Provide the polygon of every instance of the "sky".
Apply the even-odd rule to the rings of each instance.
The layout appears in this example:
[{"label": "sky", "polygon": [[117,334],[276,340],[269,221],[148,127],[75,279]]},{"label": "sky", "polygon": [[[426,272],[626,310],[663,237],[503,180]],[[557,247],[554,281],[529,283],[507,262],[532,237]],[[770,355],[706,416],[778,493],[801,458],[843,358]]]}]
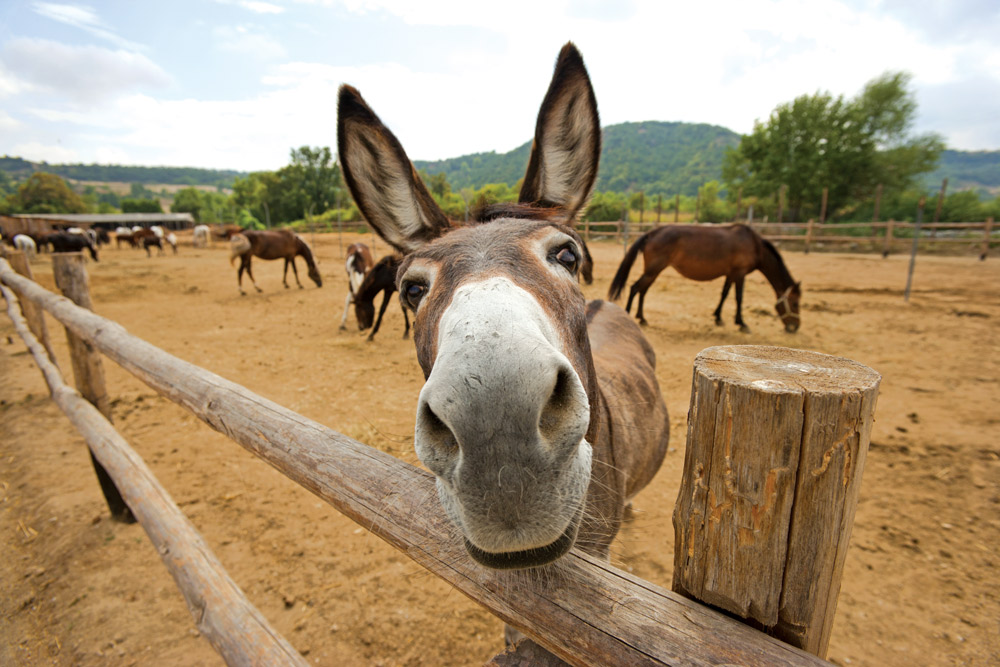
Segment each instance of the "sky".
[{"label": "sky", "polygon": [[572,40],[582,52],[596,92],[602,125],[649,120],[711,123],[747,134],[779,104],[816,91],[854,97],[870,80],[887,71],[907,71],[918,108],[913,133],[937,132],[951,149],[1000,150],[1000,0],[750,0],[691,2],[656,0],[508,0],[499,4],[458,0],[130,0],[81,3],[4,0],[0,5],[0,153],[36,161],[204,167],[248,171],[277,169],[288,163],[292,147],[336,145],[336,92],[343,82],[355,86],[400,140],[412,160],[433,160],[486,151],[506,152],[529,140],[560,46]]}]

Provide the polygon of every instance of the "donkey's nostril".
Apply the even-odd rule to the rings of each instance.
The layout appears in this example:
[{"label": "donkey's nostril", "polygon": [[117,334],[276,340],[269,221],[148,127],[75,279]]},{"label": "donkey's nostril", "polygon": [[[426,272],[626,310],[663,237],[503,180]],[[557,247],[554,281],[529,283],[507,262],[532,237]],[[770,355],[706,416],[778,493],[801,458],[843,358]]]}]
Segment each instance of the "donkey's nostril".
[{"label": "donkey's nostril", "polygon": [[450,453],[457,449],[457,442],[451,430],[437,415],[431,407],[428,401],[421,401],[417,419],[417,426],[425,443],[438,451],[438,455]]},{"label": "donkey's nostril", "polygon": [[540,414],[538,428],[543,439],[551,444],[576,444],[583,435],[589,420],[583,412],[588,411],[586,399],[579,381],[571,367],[563,366],[558,369],[552,391]]}]

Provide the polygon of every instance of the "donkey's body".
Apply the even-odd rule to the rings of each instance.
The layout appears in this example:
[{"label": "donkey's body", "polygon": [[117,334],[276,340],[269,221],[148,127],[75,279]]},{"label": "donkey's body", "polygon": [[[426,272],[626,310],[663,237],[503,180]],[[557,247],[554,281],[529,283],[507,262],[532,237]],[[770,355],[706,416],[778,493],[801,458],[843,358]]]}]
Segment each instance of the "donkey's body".
[{"label": "donkey's body", "polygon": [[298,278],[297,268],[294,261],[297,256],[302,256],[308,266],[308,274],[318,287],[322,287],[322,281],[311,250],[301,237],[288,229],[262,231],[246,230],[231,237],[231,264],[238,256],[241,262],[238,272],[238,286],[241,294],[245,294],[242,288],[242,276],[245,271],[250,278],[256,291],[261,292],[252,274],[251,265],[254,256],[264,260],[284,259],[283,282],[285,289],[289,288],[287,281],[287,272],[290,264],[299,289],[304,288]]},{"label": "donkey's body", "polygon": [[625,312],[630,312],[634,297],[638,296],[636,318],[645,326],[643,307],[646,293],[660,272],[671,266],[684,277],[700,282],[725,277],[721,297],[714,314],[716,325],[722,325],[721,310],[731,286],[735,285],[737,305],[735,323],[743,331],[749,331],[742,318],[742,301],[745,275],[759,269],[771,284],[778,298],[776,309],[789,333],[799,328],[799,301],[801,294],[800,284],[793,280],[776,248],[750,227],[740,224],[723,226],[687,225],[669,225],[656,228],[640,237],[628,250],[619,267],[609,289],[609,299],[618,299],[637,255],[641,252],[644,259],[644,273],[631,286]]},{"label": "donkey's body", "polygon": [[340,88],[338,133],[340,160],[354,199],[377,232],[405,256],[396,277],[402,303],[415,312],[414,342],[426,380],[418,401],[415,446],[419,458],[436,476],[439,496],[447,514],[462,533],[467,551],[476,561],[491,568],[525,568],[545,565],[566,553],[574,545],[606,559],[628,500],[654,476],[666,451],[670,423],[655,376],[653,350],[623,309],[606,302],[586,303],[577,281],[586,252],[572,225],[594,186],[600,149],[600,127],[593,90],[578,51],[569,43],[559,55],[553,79],[539,114],[531,157],[518,205],[486,211],[479,222],[463,227],[449,220],[434,202],[397,140],[351,86]]}]

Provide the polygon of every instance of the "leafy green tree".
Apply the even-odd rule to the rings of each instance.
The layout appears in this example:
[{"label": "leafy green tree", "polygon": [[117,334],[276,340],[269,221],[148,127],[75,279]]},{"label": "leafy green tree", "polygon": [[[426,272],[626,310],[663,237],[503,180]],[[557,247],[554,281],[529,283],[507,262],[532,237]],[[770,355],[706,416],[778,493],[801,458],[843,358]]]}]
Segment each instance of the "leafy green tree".
[{"label": "leafy green tree", "polygon": [[869,197],[879,182],[889,191],[901,191],[913,183],[916,176],[933,168],[944,145],[936,135],[907,136],[917,107],[912,94],[907,90],[908,74],[888,73],[869,82],[859,96],[850,100],[824,93],[802,96],[775,109],[766,123],[756,122],[752,134],[743,136],[737,149],[729,151],[724,161],[723,174],[730,191],[742,187],[745,196],[771,197],[783,185],[787,186],[787,212],[792,220],[818,213],[824,187],[829,188],[828,211],[836,211],[856,200]]},{"label": "leafy green tree", "polygon": [[208,223],[214,223],[221,222],[230,207],[230,198],[223,193],[213,192],[207,192],[194,187],[188,187],[177,192],[171,206],[171,212],[189,212],[197,222]]},{"label": "leafy green tree", "polygon": [[611,191],[595,192],[583,216],[583,219],[594,222],[606,222],[621,220],[622,211],[626,204],[624,195]]},{"label": "leafy green tree", "polygon": [[733,210],[728,206],[726,202],[719,197],[721,187],[718,181],[713,180],[706,183],[699,190],[700,203],[699,220],[707,222],[723,222],[731,219],[733,215]]},{"label": "leafy green tree", "polygon": [[34,213],[84,213],[87,209],[86,205],[82,198],[68,186],[66,182],[57,175],[44,172],[36,172],[20,185],[16,193],[8,198],[11,212]]},{"label": "leafy green tree", "polygon": [[121,209],[123,213],[161,213],[163,212],[159,199],[143,199],[123,198],[121,201]]}]

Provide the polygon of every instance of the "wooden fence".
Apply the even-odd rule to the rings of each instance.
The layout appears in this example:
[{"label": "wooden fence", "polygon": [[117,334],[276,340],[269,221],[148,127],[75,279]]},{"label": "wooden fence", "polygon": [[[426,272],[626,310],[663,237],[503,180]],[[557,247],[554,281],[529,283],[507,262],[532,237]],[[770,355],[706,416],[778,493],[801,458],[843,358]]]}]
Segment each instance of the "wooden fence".
[{"label": "wooden fence", "polygon": [[[182,592],[201,632],[230,664],[305,664],[303,660],[251,605],[139,457],[110,424],[102,382],[80,382],[80,375],[100,373],[100,353],[313,493],[563,659],[575,664],[630,665],[797,665],[826,664],[821,659],[689,598],[708,601],[820,656],[825,655],[872,422],[878,375],[855,362],[781,348],[709,348],[696,360],[695,377],[691,416],[684,477],[673,522],[678,533],[674,587],[685,595],[663,589],[574,550],[529,584],[509,587],[509,575],[480,567],[467,556],[437,501],[432,475],[303,417],[221,377],[168,354],[70,300],[47,291],[0,259],[0,287],[8,303],[7,311],[43,373],[53,398],[83,435],[95,459],[149,535]],[[82,344],[71,347],[74,370],[88,400],[65,385],[52,357],[41,309],[56,319]],[[61,289],[81,300],[87,282],[81,253],[53,254],[55,273],[74,277]],[[30,267],[15,255],[12,259],[30,277]],[[741,467],[735,484],[729,467]]]},{"label": "wooden fence", "polygon": [[[773,241],[802,243],[808,252],[814,244],[851,244],[888,255],[901,243],[912,243],[915,223],[893,221],[856,223],[821,223],[810,220],[802,223],[766,223],[754,221],[748,224],[766,238]],[[922,223],[919,244],[924,245],[943,245],[962,246],[978,252],[981,258],[986,258],[991,244],[1000,244],[1000,238],[994,238],[994,219],[990,218],[983,222],[949,223]],[[595,222],[582,221],[577,225],[587,242],[593,238],[611,238],[627,246],[643,233],[662,225],[654,222],[635,223],[619,221],[613,222]]]}]

